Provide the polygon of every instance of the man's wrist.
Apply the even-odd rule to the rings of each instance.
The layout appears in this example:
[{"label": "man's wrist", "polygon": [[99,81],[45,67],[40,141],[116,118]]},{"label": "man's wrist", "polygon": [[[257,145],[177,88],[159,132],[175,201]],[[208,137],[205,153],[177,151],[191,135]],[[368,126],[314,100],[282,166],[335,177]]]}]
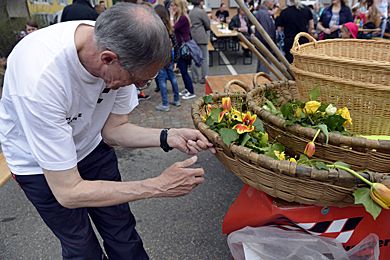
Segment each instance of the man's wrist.
[{"label": "man's wrist", "polygon": [[160,147],[166,152],[168,152],[173,149],[168,143],[168,134],[169,128],[164,128],[160,133]]}]

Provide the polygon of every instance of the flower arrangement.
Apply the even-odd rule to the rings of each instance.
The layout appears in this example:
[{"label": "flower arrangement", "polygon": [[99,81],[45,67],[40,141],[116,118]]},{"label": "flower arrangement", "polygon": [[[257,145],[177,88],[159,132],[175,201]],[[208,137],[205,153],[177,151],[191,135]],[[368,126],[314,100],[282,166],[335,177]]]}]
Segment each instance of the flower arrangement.
[{"label": "flower arrangement", "polygon": [[[350,166],[342,162],[336,162],[332,164],[323,161],[319,159],[311,159],[315,152],[315,146],[314,142],[321,130],[327,137],[328,129],[346,131],[345,127],[352,123],[348,109],[344,108],[338,109],[331,104],[321,104],[320,102],[313,100],[304,103],[297,101],[293,101],[281,106],[282,115],[290,118],[292,122],[299,122],[303,125],[307,125],[318,129],[312,141],[308,142],[302,155],[290,156],[286,154],[284,146],[276,142],[270,142],[268,135],[264,130],[262,121],[254,114],[247,110],[245,102],[241,99],[237,98],[233,107],[231,97],[223,97],[219,103],[214,102],[211,96],[204,96],[205,109],[205,113],[202,117],[203,122],[208,125],[211,129],[219,133],[223,142],[227,145],[234,144],[243,146],[249,148],[258,153],[266,155],[277,160],[288,160],[293,163],[314,167],[320,170],[328,170],[332,168],[340,169],[348,172],[368,184],[370,188],[359,188],[354,192],[355,204],[363,204],[366,210],[376,219],[382,209],[390,209],[390,189],[384,185],[379,183],[373,183],[361,176],[361,174],[351,169]],[[268,108],[279,114],[272,102],[268,102]],[[317,99],[315,95],[311,92],[311,99]]]},{"label": "flower arrangement", "polygon": [[[345,135],[351,135],[347,130],[348,126],[352,126],[352,120],[348,107],[338,108],[332,104],[324,103],[317,101],[318,97],[320,96],[320,92],[318,88],[314,88],[309,94],[309,101],[305,102],[296,100],[281,104],[278,99],[277,94],[272,91],[265,92],[266,102],[262,108],[265,109],[276,115],[283,117],[286,121],[286,125],[298,124],[304,127],[310,127],[318,129],[323,132],[326,138],[326,144],[328,141],[328,132],[338,132]],[[313,144],[318,135],[313,139]]]},{"label": "flower arrangement", "polygon": [[244,146],[253,150],[260,154],[264,154],[278,160],[285,160],[286,158],[284,150],[284,146],[278,143],[269,143],[268,134],[264,131],[263,124],[261,120],[257,118],[257,115],[247,111],[246,106],[242,99],[237,98],[235,106],[232,105],[232,101],[230,97],[223,97],[221,101],[221,105],[216,104],[213,100],[211,96],[204,96],[205,108],[205,114],[202,119],[211,129],[219,133],[223,142],[227,145],[233,144]]}]

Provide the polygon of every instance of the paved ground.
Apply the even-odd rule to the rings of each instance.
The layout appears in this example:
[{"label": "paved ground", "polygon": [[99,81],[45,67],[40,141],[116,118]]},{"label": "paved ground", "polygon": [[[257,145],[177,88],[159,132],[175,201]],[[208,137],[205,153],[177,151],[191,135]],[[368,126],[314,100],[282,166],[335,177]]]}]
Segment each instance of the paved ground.
[{"label": "paved ground", "polygon": [[[184,197],[168,199],[155,199],[132,202],[130,206],[138,222],[138,230],[144,241],[145,247],[151,258],[160,260],[167,259],[231,259],[225,236],[221,232],[221,225],[224,215],[238,193],[242,185],[241,181],[230,172],[209,152],[202,152],[199,157],[198,166],[204,168],[206,172],[206,182],[195,190],[191,194]],[[59,242],[46,227],[35,210],[26,199],[22,192],[14,181],[10,181],[0,189],[0,260],[33,259],[61,259],[61,254]],[[183,160],[188,157],[176,151],[165,153],[157,149],[143,149],[133,150],[117,149],[119,163],[124,180],[138,180],[157,175],[174,162],[179,160]],[[159,93],[153,93],[154,85],[147,91],[152,96],[150,100],[142,102],[132,114],[131,121],[143,126],[166,127],[193,127],[190,112],[191,100],[183,100],[181,108],[171,107],[171,112],[157,112],[154,108],[161,100]],[[214,66],[210,68],[210,75],[217,75],[230,74],[226,66],[216,66],[217,57],[214,53]],[[255,73],[255,65],[237,65],[233,67],[239,73]],[[197,84],[195,89],[198,96],[204,95],[204,85]],[[179,76],[180,89],[184,88]],[[243,64],[239,58],[238,64]]]}]

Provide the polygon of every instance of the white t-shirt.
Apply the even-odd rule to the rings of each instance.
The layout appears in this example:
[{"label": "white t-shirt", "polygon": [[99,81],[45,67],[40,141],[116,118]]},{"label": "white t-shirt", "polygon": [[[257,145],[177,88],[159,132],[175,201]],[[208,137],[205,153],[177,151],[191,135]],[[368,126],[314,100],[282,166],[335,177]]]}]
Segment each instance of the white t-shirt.
[{"label": "white t-shirt", "polygon": [[39,30],[25,37],[14,49],[8,59],[4,83],[3,95],[0,101],[0,142],[11,172],[21,175],[42,174],[42,168],[50,170],[65,170],[76,166],[78,162],[88,155],[102,140],[101,131],[110,113],[119,114],[127,114],[138,105],[137,93],[134,85],[112,90],[107,89],[103,80],[92,75],[80,63],[74,41],[75,30],[82,23],[94,26],[94,22],[86,21],[74,21],[54,25]]}]

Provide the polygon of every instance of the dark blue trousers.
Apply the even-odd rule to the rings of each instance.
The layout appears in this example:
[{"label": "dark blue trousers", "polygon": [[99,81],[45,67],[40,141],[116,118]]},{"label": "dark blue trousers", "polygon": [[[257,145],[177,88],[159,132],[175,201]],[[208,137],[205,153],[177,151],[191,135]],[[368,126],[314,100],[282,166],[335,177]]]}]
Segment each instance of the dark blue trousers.
[{"label": "dark blue trousers", "polygon": [[[27,176],[15,175],[15,179],[20,185],[27,197],[35,207],[44,221],[61,242],[63,259],[82,260],[90,259],[95,260],[102,259],[103,253],[92,227],[90,220],[91,218],[103,240],[103,244],[107,255],[110,260],[140,260],[149,259],[147,254],[144,249],[142,241],[135,228],[136,222],[134,217],[130,210],[128,203],[107,207],[83,208],[71,209],[65,208],[58,203],[51,191],[45,179],[44,175],[33,175]],[[118,163],[114,149],[101,142],[95,150],[84,159],[78,163],[78,169],[83,180],[98,180],[121,181],[121,177],[118,168]]]}]

